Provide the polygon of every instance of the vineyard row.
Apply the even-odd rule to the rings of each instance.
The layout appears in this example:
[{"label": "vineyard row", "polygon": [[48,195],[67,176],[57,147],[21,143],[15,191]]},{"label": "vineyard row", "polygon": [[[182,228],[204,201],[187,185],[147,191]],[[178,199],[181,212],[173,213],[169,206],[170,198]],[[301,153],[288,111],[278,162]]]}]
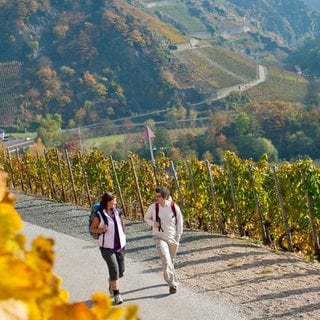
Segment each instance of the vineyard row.
[{"label": "vineyard row", "polygon": [[27,152],[21,155],[17,151],[14,155],[4,150],[0,159],[1,168],[7,172],[9,187],[17,191],[37,195],[58,201],[89,207],[100,198],[103,192],[112,191],[118,194],[120,205],[127,219],[134,220],[142,220],[145,210],[154,200],[154,190],[157,185],[167,186],[173,198],[181,207],[184,215],[186,227],[234,236],[247,237],[253,241],[261,241],[265,244],[293,252],[299,252],[310,258],[320,258],[319,232],[320,222],[320,169],[309,159],[301,160],[291,163],[284,162],[276,166],[271,165],[266,157],[262,157],[259,162],[239,159],[233,152],[226,152],[223,166],[219,166],[206,161],[195,160],[174,162],[161,154],[152,162],[131,154],[127,160],[118,162],[98,150],[94,150],[89,154],[71,154],[53,149],[40,154]]}]

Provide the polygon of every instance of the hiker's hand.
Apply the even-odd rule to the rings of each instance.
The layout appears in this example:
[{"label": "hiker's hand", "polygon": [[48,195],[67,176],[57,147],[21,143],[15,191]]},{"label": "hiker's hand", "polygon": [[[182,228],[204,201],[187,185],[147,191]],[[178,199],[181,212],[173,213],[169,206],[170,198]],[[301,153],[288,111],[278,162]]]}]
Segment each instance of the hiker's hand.
[{"label": "hiker's hand", "polygon": [[154,228],[159,229],[160,225],[160,223],[156,221],[154,223]]},{"label": "hiker's hand", "polygon": [[104,225],[101,229],[100,227],[101,231],[101,233],[103,233],[107,231],[108,230],[108,226]]}]

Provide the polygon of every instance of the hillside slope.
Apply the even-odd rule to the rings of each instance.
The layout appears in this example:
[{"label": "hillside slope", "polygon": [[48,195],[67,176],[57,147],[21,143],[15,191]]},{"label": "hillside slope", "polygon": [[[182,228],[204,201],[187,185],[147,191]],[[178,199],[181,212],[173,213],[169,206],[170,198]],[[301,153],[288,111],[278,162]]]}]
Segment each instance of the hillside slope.
[{"label": "hillside slope", "polygon": [[[59,113],[63,120],[63,126],[69,128],[91,124],[106,119],[115,119],[156,110],[182,106],[187,108],[204,101],[221,88],[243,85],[256,79],[257,63],[275,63],[279,56],[283,57],[298,38],[318,30],[318,17],[309,10],[299,5],[300,1],[292,1],[288,12],[288,2],[260,1],[254,3],[250,1],[191,1],[178,3],[171,1],[89,1],[37,2],[33,0],[13,2],[5,0],[0,3],[0,40],[3,45],[0,55],[0,63],[11,63],[16,60],[22,67],[21,78],[12,86],[8,77],[3,80],[4,87],[12,94],[19,87],[18,111],[15,123],[17,130],[36,130],[40,120],[47,113]],[[12,126],[2,120],[1,126]],[[287,98],[302,100],[304,96]],[[271,29],[270,14],[274,22]],[[282,8],[279,15],[275,11]],[[279,20],[281,13],[285,18]],[[182,46],[187,50],[179,50]]]}]

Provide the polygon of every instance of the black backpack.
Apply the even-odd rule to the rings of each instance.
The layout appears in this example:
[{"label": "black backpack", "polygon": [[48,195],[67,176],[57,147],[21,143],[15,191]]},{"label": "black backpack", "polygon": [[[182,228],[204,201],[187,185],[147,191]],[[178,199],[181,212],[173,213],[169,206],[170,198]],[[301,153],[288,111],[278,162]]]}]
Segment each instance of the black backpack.
[{"label": "black backpack", "polygon": [[[159,217],[159,204],[157,201],[155,204],[156,217],[156,221],[159,222],[159,226],[158,231],[162,231],[163,233],[163,230],[161,226],[161,219]],[[174,219],[175,217],[175,224],[177,224],[177,215],[175,205],[173,201],[171,201],[171,207],[173,214]]]},{"label": "black backpack", "polygon": [[[98,239],[100,234],[91,232],[90,229],[90,227],[94,218],[97,214],[98,211],[99,213],[100,207],[100,203],[95,203],[92,207],[91,212],[89,216],[89,232],[91,236],[95,239]],[[100,212],[100,216],[101,215],[103,219],[105,224],[108,225],[108,220],[106,216]]]}]

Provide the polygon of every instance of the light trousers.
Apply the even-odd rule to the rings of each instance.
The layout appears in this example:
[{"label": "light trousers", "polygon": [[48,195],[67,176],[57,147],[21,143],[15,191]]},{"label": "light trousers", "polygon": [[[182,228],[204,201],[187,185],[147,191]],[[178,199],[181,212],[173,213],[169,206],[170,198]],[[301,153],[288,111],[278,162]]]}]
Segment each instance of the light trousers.
[{"label": "light trousers", "polygon": [[179,245],[179,243],[173,240],[168,240],[168,241],[158,238],[154,238],[154,239],[159,256],[161,260],[164,280],[168,283],[169,287],[176,286],[178,285],[178,283],[174,267],[174,263],[176,255]]}]

